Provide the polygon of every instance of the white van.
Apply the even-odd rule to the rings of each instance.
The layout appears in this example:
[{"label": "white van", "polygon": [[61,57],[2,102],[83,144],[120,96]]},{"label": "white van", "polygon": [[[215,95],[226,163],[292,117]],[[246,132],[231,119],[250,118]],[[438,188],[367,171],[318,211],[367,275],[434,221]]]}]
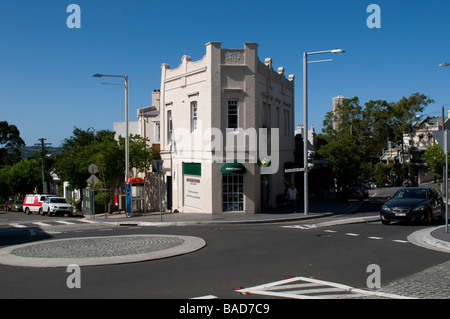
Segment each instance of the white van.
[{"label": "white van", "polygon": [[24,213],[28,215],[32,213],[33,212],[37,212],[42,215],[42,204],[46,198],[51,197],[55,197],[54,195],[40,194],[27,194],[24,199],[23,204],[23,209]]}]

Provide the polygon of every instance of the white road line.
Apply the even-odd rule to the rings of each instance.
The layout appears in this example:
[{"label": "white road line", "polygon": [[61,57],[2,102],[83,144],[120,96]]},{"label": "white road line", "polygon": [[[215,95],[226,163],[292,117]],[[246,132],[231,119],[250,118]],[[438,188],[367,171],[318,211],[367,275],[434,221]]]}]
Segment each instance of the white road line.
[{"label": "white road line", "polygon": [[308,294],[327,293],[330,292],[342,292],[343,290],[339,288],[331,287],[324,287],[326,288],[307,289],[292,291],[288,291],[288,293],[293,294],[303,294],[301,295]]},{"label": "white road line", "polygon": [[288,289],[301,288],[316,287],[321,286],[321,284],[315,283],[304,283],[300,284],[297,284],[285,285],[270,287],[265,290],[271,290],[269,291]]},{"label": "white road line", "polygon": [[335,233],[338,231],[332,230],[324,230],[324,232]]},{"label": "white road line", "polygon": [[392,240],[393,242],[404,243],[409,243],[409,241],[401,240]]},{"label": "white road line", "polygon": [[13,224],[8,224],[11,226],[17,228],[26,228],[27,226],[15,223],[11,223]]},{"label": "white road line", "polygon": [[351,236],[355,237],[360,236],[359,234],[351,233],[345,233],[345,235]]},{"label": "white road line", "polygon": [[45,227],[50,226],[51,226],[53,225],[41,222],[33,222],[32,224]]},{"label": "white road line", "polygon": [[382,237],[378,237],[372,236],[373,237],[368,237],[368,239],[380,240],[384,239]]},{"label": "white road line", "polygon": [[218,297],[213,295],[206,295],[204,296],[203,296],[191,298],[189,299],[218,299]]},{"label": "white road line", "polygon": [[303,229],[310,229],[318,227],[314,224],[308,225],[309,224],[305,224],[303,225],[295,225],[285,226],[281,226],[282,228],[286,228]]},{"label": "white road line", "polygon": [[[254,294],[296,299],[331,299],[354,298],[360,298],[366,296],[375,296],[396,299],[413,299],[413,298],[392,294],[354,288],[350,286],[321,280],[304,277],[294,277],[292,278],[278,281],[270,283],[242,289],[235,291],[245,294]],[[320,288],[293,290],[287,290],[285,289],[316,287],[321,287]],[[299,284],[293,282],[304,282]],[[331,292],[336,294],[327,294]]]}]

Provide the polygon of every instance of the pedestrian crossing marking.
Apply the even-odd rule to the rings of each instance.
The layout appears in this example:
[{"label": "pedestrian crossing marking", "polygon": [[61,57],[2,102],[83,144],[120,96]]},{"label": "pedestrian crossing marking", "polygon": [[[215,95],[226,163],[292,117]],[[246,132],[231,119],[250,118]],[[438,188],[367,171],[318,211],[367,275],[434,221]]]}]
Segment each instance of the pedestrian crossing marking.
[{"label": "pedestrian crossing marking", "polygon": [[44,227],[48,226],[52,226],[53,225],[41,222],[33,222],[32,224]]},{"label": "pedestrian crossing marking", "polygon": [[15,223],[11,223],[13,224],[8,224],[11,226],[17,228],[26,228],[27,226]]},{"label": "pedestrian crossing marking", "polygon": [[68,225],[73,225],[76,223],[65,221],[61,221],[63,220],[59,221],[55,221],[56,223]]},{"label": "pedestrian crossing marking", "polygon": [[12,223],[8,224],[8,226],[16,228],[27,228],[35,226],[46,227],[56,226],[63,225],[74,225],[79,224],[78,222],[93,224],[98,224],[99,222],[89,220],[77,219],[76,222],[74,221],[57,220],[53,220],[50,222],[31,222],[31,221],[23,223]]},{"label": "pedestrian crossing marking", "polygon": [[87,219],[81,219],[78,221],[86,223],[90,223],[94,224],[98,223],[98,222]]}]

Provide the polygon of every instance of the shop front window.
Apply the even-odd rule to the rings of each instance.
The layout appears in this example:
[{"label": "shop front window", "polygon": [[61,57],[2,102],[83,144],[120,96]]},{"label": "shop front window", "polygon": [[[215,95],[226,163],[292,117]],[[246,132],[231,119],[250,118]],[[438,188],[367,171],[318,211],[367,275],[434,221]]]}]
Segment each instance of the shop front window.
[{"label": "shop front window", "polygon": [[223,212],[230,211],[244,211],[243,186],[243,174],[224,174],[223,177],[222,193],[223,203]]}]

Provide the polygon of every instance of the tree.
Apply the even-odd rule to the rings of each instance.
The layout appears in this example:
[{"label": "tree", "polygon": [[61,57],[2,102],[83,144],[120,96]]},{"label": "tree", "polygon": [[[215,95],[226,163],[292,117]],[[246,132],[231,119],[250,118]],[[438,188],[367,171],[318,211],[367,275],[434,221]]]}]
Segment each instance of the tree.
[{"label": "tree", "polygon": [[104,182],[112,183],[117,182],[119,178],[119,174],[124,171],[124,166],[121,160],[123,157],[117,143],[114,139],[114,132],[110,131],[100,131],[96,133],[93,129],[83,130],[75,128],[72,137],[65,140],[62,146],[63,151],[56,157],[56,161],[54,167],[55,171],[61,179],[67,181],[72,189],[84,189],[87,185],[87,180],[91,175],[88,171],[89,165],[94,163],[99,167],[101,178]]},{"label": "tree", "polygon": [[434,144],[430,146],[429,146],[423,156],[426,160],[426,163],[433,173],[437,178],[441,179],[444,176],[442,176],[445,164],[445,155],[441,148],[439,144]]},{"label": "tree", "polygon": [[[150,170],[153,164],[153,160],[160,159],[159,148],[157,150],[153,147],[148,147],[147,144],[150,140],[139,135],[132,135],[131,133],[129,140],[129,151],[130,167],[135,168],[138,173],[144,173]],[[119,143],[124,151],[125,147],[125,140],[121,135],[119,138]]]},{"label": "tree", "polygon": [[20,137],[20,133],[16,126],[11,124],[11,125],[6,121],[0,121],[0,168],[8,165],[12,165],[20,160],[20,147],[26,146],[24,140]]},{"label": "tree", "polygon": [[[371,100],[361,107],[357,97],[346,99],[340,104],[336,108],[334,112],[328,112],[323,123],[324,125],[323,131],[326,143],[322,143],[321,148],[326,147],[327,143],[332,145],[324,153],[329,153],[330,148],[336,150],[335,155],[343,157],[342,161],[335,160],[335,163],[342,162],[343,166],[348,159],[344,151],[345,144],[341,142],[345,140],[351,140],[351,143],[358,148],[361,161],[361,167],[356,171],[365,176],[370,176],[370,170],[375,169],[375,165],[381,155],[381,151],[388,140],[398,145],[403,144],[403,134],[411,135],[414,123],[418,120],[417,114],[423,111],[427,105],[435,101],[422,94],[416,93],[407,98],[405,96],[397,102],[389,102],[382,100]],[[337,147],[342,147],[340,155],[337,151]],[[403,166],[400,171],[404,174]],[[333,171],[337,171],[336,167]]]},{"label": "tree", "polygon": [[361,173],[361,161],[363,157],[363,154],[360,148],[353,140],[350,134],[343,134],[343,135],[333,140],[321,148],[318,152],[323,158],[327,158],[334,176],[337,180],[338,191],[344,189],[357,180]]},{"label": "tree", "polygon": [[391,113],[392,126],[393,130],[393,135],[391,140],[398,144],[403,141],[403,134],[407,134],[411,137],[412,132],[414,123],[418,120],[417,114],[423,112],[425,108],[428,104],[434,103],[434,100],[422,94],[416,93],[407,98],[403,97],[403,98],[392,106]]},{"label": "tree", "polygon": [[[115,133],[108,130],[103,130],[96,132],[93,129],[83,130],[75,128],[72,137],[65,140],[62,146],[63,152],[57,156],[54,167],[55,171],[62,180],[68,181],[72,189],[82,189],[87,187],[87,180],[91,175],[88,171],[89,165],[96,164],[99,170],[97,175],[101,182],[101,192],[99,200],[103,204],[112,198],[110,194],[121,189],[124,184],[125,164],[125,139],[121,137],[117,140],[115,138]],[[145,172],[149,170],[152,164],[152,160],[160,154],[152,148],[146,147],[148,140],[138,135],[131,135],[129,140],[130,160],[130,167],[135,168],[137,172]]]},{"label": "tree", "polygon": [[92,128],[88,128],[87,130],[83,130],[79,128],[75,127],[73,131],[73,136],[67,139],[65,139],[61,146],[64,153],[65,152],[75,150],[78,148],[90,145],[95,139],[95,130]]},{"label": "tree", "polygon": [[[10,197],[22,198],[28,193],[33,193],[36,188],[39,189],[42,187],[42,179],[41,162],[38,154],[30,159],[20,161],[11,166],[7,166],[0,170],[0,188],[3,199]],[[46,174],[50,173],[47,169]]]}]

